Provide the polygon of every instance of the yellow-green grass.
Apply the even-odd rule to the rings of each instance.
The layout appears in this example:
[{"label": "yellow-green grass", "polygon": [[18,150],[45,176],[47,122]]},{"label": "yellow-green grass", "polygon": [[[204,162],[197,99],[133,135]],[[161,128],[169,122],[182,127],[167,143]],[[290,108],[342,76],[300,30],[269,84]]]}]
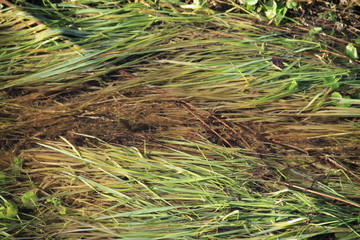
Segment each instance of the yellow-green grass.
[{"label": "yellow-green grass", "polygon": [[[11,131],[16,137],[29,122],[19,120],[23,108],[34,109],[34,113],[55,113],[53,119],[59,116],[85,112],[87,106],[118,100],[119,95],[130,89],[145,87],[162,93],[172,101],[186,101],[196,106],[198,111],[206,111],[233,125],[249,125],[256,128],[253,138],[260,142],[249,148],[227,147],[207,141],[185,141],[182,136],[158,139],[146,144],[144,150],[96,141],[95,147],[79,147],[68,142],[41,140],[23,133],[22,138],[34,139],[42,146],[23,151],[0,175],[0,233],[2,238],[15,239],[20,237],[40,239],[196,239],[306,239],[324,234],[339,239],[359,239],[359,177],[355,174],[359,164],[354,161],[359,144],[359,61],[346,57],[343,42],[320,42],[315,36],[286,29],[260,25],[251,17],[230,11],[222,13],[181,7],[182,2],[162,1],[142,1],[138,3],[123,1],[67,1],[57,4],[45,0],[42,8],[19,0],[13,5],[3,5],[0,17],[0,85],[1,135]],[[56,96],[64,91],[73,95],[78,88],[89,91],[91,101],[78,104],[57,101]],[[51,103],[69,109],[63,112],[48,108],[40,100],[47,97]],[[30,106],[16,100],[16,94],[30,97]],[[155,98],[145,96],[132,104],[141,104]],[[272,152],[258,149],[270,145]],[[3,144],[8,140],[1,138]]]}]

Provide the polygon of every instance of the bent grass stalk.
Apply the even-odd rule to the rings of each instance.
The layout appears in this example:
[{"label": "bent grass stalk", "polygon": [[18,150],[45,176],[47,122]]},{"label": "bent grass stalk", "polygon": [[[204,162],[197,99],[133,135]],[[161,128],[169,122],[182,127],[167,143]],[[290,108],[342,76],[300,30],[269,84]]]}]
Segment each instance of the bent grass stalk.
[{"label": "bent grass stalk", "polygon": [[[18,6],[1,9],[0,71],[2,72],[0,89],[5,91],[16,88],[39,92],[80,85],[86,82],[97,81],[107,87],[94,93],[93,101],[107,101],[110,94],[135,87],[161,88],[174,99],[185,99],[203,110],[218,113],[219,119],[239,123],[251,121],[267,127],[261,132],[266,138],[267,144],[296,138],[304,142],[323,139],[343,147],[357,146],[360,142],[357,135],[359,126],[356,92],[359,86],[356,71],[358,67],[344,65],[344,56],[303,35],[298,38],[285,37],[286,29],[262,26],[251,22],[248,17],[234,13],[213,14],[189,11],[165,0],[158,6],[151,1],[119,5],[119,1],[93,1],[90,6],[88,1],[66,2],[54,4],[47,0],[41,8],[23,1],[17,1]],[[21,195],[32,189],[39,196],[34,209],[21,209],[17,219],[1,219],[1,236],[8,238],[19,235],[41,238],[52,236],[63,238],[131,238],[160,239],[211,238],[282,239],[294,237],[304,239],[330,232],[340,239],[359,239],[358,214],[359,185],[353,180],[358,176],[339,165],[333,170],[314,156],[304,155],[310,151],[331,151],[307,146],[300,148],[291,143],[286,145],[301,151],[301,156],[287,150],[285,157],[269,155],[261,158],[249,149],[227,148],[207,142],[187,142],[180,138],[163,141],[169,149],[163,151],[152,149],[144,155],[137,149],[103,143],[101,148],[79,148],[68,142],[42,142],[41,148],[25,151],[23,157],[28,160],[20,175],[1,194],[4,199],[21,199]],[[2,131],[20,132],[28,122],[18,123],[4,115]],[[20,104],[8,100],[4,91],[1,95],[1,107],[8,112],[10,107],[21,109]],[[303,164],[316,162],[316,167],[293,170],[293,176],[286,170],[299,162]],[[113,73],[124,68],[136,77],[128,78]],[[272,59],[275,55],[283,60],[284,68],[274,66]],[[352,98],[333,99],[332,92],[339,92]],[[326,183],[316,183],[315,178],[326,172]],[[73,108],[80,111],[91,104],[87,102]],[[116,83],[106,82],[108,75],[117,79]]]},{"label": "bent grass stalk", "polygon": [[[68,213],[63,216],[73,224],[68,226],[64,223],[51,223],[42,230],[48,232],[63,228],[58,234],[63,237],[75,234],[80,228],[83,236],[97,235],[117,237],[170,238],[175,236],[190,237],[213,237],[228,238],[239,237],[253,239],[296,236],[303,238],[320,234],[327,228],[339,236],[345,236],[354,238],[359,235],[356,225],[349,229],[349,224],[357,219],[356,210],[359,205],[347,200],[342,196],[333,196],[335,189],[320,189],[330,193],[321,193],[317,190],[297,186],[263,176],[270,173],[263,166],[262,160],[241,154],[236,151],[205,142],[188,142],[176,141],[168,142],[179,146],[184,145],[190,150],[188,153],[173,149],[167,152],[152,152],[150,158],[139,154],[134,148],[115,146],[105,143],[102,148],[79,148],[75,151],[71,145],[58,142],[48,142],[41,145],[45,148],[30,150],[23,156],[34,158],[35,162],[30,163],[33,170],[28,171],[29,176],[36,176],[40,179],[50,175],[56,181],[46,184],[46,192],[51,191],[52,195],[42,197],[38,204],[43,209],[50,209],[39,213],[37,221],[41,221],[43,215],[51,214],[58,219],[56,212],[48,212],[52,208],[45,200],[58,195]],[[341,188],[351,188],[352,182],[344,179]],[[81,222],[92,222],[92,227],[83,228]],[[93,204],[83,199],[92,199]],[[59,187],[57,182],[61,182],[63,187]],[[268,158],[268,165],[273,162]],[[321,196],[328,197],[321,200]]]}]

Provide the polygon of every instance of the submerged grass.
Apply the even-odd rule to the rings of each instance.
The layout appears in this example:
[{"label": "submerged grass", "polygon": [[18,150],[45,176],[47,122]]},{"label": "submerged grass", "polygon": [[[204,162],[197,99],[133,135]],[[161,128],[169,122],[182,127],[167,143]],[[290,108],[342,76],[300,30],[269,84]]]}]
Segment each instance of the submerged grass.
[{"label": "submerged grass", "polygon": [[[22,1],[11,4],[6,1],[0,13],[0,69],[2,73],[0,85],[1,133],[11,132],[20,143],[13,148],[21,148],[24,139],[36,140],[42,146],[24,151],[0,177],[0,235],[5,239],[68,239],[72,238],[101,239],[246,239],[307,239],[325,237],[339,239],[360,239],[359,218],[359,178],[356,173],[360,140],[359,135],[359,61],[350,59],[340,50],[344,43],[330,47],[306,33],[293,35],[292,30],[256,24],[251,17],[229,11],[220,14],[206,8],[192,9],[170,1],[84,1],[65,1],[55,4],[45,0],[42,7]],[[121,122],[132,134],[144,140],[144,151],[99,141],[87,136],[87,147],[74,145],[64,138],[63,142],[38,139],[45,132],[35,120],[48,121],[61,127],[59,118],[70,115],[73,122],[85,117],[84,123],[104,129],[103,135],[120,134],[114,122]],[[188,126],[195,119],[225,143],[242,139],[244,147],[226,147],[206,141],[185,141],[183,136],[171,136],[160,142],[144,137],[149,131],[168,127],[161,124],[169,120]],[[110,112],[123,110],[128,106],[155,103],[165,99],[180,107],[161,111],[162,123],[145,125],[149,130],[140,131],[130,125],[131,121]],[[136,89],[146,87],[153,96],[130,98]],[[108,111],[96,111],[95,105],[107,107]],[[24,131],[29,125],[33,125],[36,133]],[[183,113],[173,113],[181,109],[190,113],[191,118]],[[76,95],[85,89],[90,97]],[[198,137],[200,130],[194,127],[192,134]],[[227,137],[236,126],[235,137]],[[6,145],[10,139],[0,139]],[[38,118],[28,116],[32,111]]]}]

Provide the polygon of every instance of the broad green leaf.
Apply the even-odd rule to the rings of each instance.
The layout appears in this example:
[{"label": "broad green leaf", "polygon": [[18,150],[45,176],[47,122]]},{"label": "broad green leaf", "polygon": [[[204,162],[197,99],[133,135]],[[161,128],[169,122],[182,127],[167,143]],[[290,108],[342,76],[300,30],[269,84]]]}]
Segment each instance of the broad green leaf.
[{"label": "broad green leaf", "polygon": [[298,84],[296,80],[293,80],[289,86],[288,89],[289,90],[291,91],[296,89],[298,86]]},{"label": "broad green leaf", "polygon": [[38,200],[38,198],[34,191],[29,191],[25,193],[21,196],[21,200],[25,207],[27,207],[31,208],[35,206],[35,202],[39,201]]},{"label": "broad green leaf", "polygon": [[256,5],[258,2],[258,0],[245,0],[245,2],[249,5]]},{"label": "broad green leaf", "polygon": [[18,208],[16,204],[11,202],[6,201],[3,206],[0,206],[0,219],[5,218],[15,218],[17,216],[18,212]]},{"label": "broad green leaf", "polygon": [[342,96],[339,92],[335,92],[333,93],[332,93],[331,97],[334,98],[340,98],[338,99],[335,100],[339,101],[339,99],[343,98],[342,97]]},{"label": "broad green leaf", "polygon": [[286,7],[290,9],[296,8],[298,6],[298,2],[296,1],[291,0],[286,2]]},{"label": "broad green leaf", "polygon": [[322,28],[320,27],[315,27],[313,28],[309,31],[310,35],[314,35],[319,33],[322,32]]},{"label": "broad green leaf", "polygon": [[328,76],[330,77],[326,77],[325,76],[324,81],[325,86],[330,87],[334,89],[338,88],[341,85],[338,82],[339,79],[334,76]]},{"label": "broad green leaf", "polygon": [[359,58],[357,50],[355,46],[351,43],[347,45],[346,48],[346,56],[347,56],[352,59],[357,59]]},{"label": "broad green leaf", "polygon": [[256,11],[257,10],[257,6],[256,5],[252,5],[248,4],[247,3],[246,8],[248,11]]},{"label": "broad green leaf", "polygon": [[337,107],[351,107],[351,104],[346,102],[341,101],[344,99],[350,99],[350,97],[348,96],[344,97],[338,92],[333,92],[331,96],[333,103],[335,103]]},{"label": "broad green leaf", "polygon": [[360,44],[360,36],[356,38],[355,41],[356,44]]},{"label": "broad green leaf", "polygon": [[269,17],[267,18],[272,19],[276,17],[277,13],[277,4],[274,0],[270,0],[272,1],[267,2],[266,6],[265,6],[267,10],[265,12],[266,17]]},{"label": "broad green leaf", "polygon": [[69,212],[67,208],[63,206],[60,206],[59,213],[62,215],[68,214]]},{"label": "broad green leaf", "polygon": [[287,8],[282,8],[280,9],[279,9],[276,11],[275,22],[276,25],[279,25],[281,21],[282,21],[286,14],[287,10]]}]

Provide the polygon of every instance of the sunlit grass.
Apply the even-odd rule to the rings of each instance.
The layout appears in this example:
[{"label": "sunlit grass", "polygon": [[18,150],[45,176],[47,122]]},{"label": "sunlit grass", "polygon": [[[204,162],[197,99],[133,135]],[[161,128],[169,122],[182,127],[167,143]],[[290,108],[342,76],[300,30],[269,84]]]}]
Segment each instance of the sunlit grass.
[{"label": "sunlit grass", "polygon": [[[86,106],[119,101],[122,91],[145,87],[161,93],[171,101],[188,101],[198,107],[197,111],[207,111],[230,123],[256,126],[258,136],[253,136],[255,145],[271,145],[272,152],[258,153],[256,147],[240,148],[229,148],[206,141],[185,141],[183,136],[156,139],[142,150],[97,141],[93,148],[73,146],[69,141],[45,141],[32,136],[25,136],[40,143],[40,147],[27,150],[0,174],[0,236],[6,239],[23,238],[152,239],[305,239],[327,233],[339,239],[360,239],[359,218],[359,177],[344,165],[355,166],[351,150],[360,144],[358,116],[359,92],[358,62],[349,60],[345,54],[318,41],[305,32],[294,37],[288,29],[255,24],[250,16],[229,12],[218,13],[206,8],[195,10],[170,1],[83,1],[53,3],[47,0],[42,7],[21,1],[0,10],[0,69],[2,73],[0,85],[1,134],[11,132],[17,139],[23,128],[35,123],[31,120],[19,120],[22,108],[37,115],[44,122],[67,114],[77,116],[87,112]],[[89,98],[70,104],[53,100],[54,108],[47,109],[39,100],[30,107],[16,100],[16,94],[31,100],[45,98],[48,93],[61,94],[62,90],[69,88],[80,89],[93,81],[96,87],[89,87]],[[138,100],[130,104],[141,104],[146,101],[155,102],[158,96]],[[238,132],[249,134],[245,128]],[[275,58],[280,58],[281,63],[276,64]]]},{"label": "sunlit grass", "polygon": [[[74,148],[65,143],[49,142],[42,144],[45,148],[30,150],[23,154],[23,159],[33,159],[25,168],[29,178],[38,183],[38,187],[33,188],[39,198],[35,203],[38,210],[34,223],[44,223],[47,215],[55,217],[40,229],[46,234],[53,233],[64,238],[79,234],[83,237],[90,237],[96,235],[103,237],[144,238],[154,239],[165,238],[221,238],[272,239],[298,236],[299,240],[328,231],[343,239],[356,239],[359,235],[356,225],[358,208],[312,194],[283,186],[275,179],[280,179],[267,165],[277,163],[270,159],[265,159],[266,163],[261,159],[242,154],[240,149],[226,148],[204,142],[179,142],[168,142],[179,147],[185,147],[188,151],[170,150],[166,152],[154,152],[144,155],[134,148],[115,146],[104,143],[102,148]],[[339,192],[350,193],[352,198],[358,198],[354,191],[343,191],[354,186],[342,172],[334,172],[328,175],[329,185],[317,184],[311,189],[347,200],[347,197]],[[301,176],[296,174],[291,176],[291,181],[295,182]],[[300,184],[310,189],[311,180]],[[262,176],[272,174],[272,180],[266,180]],[[283,176],[290,176],[284,171]]]}]

